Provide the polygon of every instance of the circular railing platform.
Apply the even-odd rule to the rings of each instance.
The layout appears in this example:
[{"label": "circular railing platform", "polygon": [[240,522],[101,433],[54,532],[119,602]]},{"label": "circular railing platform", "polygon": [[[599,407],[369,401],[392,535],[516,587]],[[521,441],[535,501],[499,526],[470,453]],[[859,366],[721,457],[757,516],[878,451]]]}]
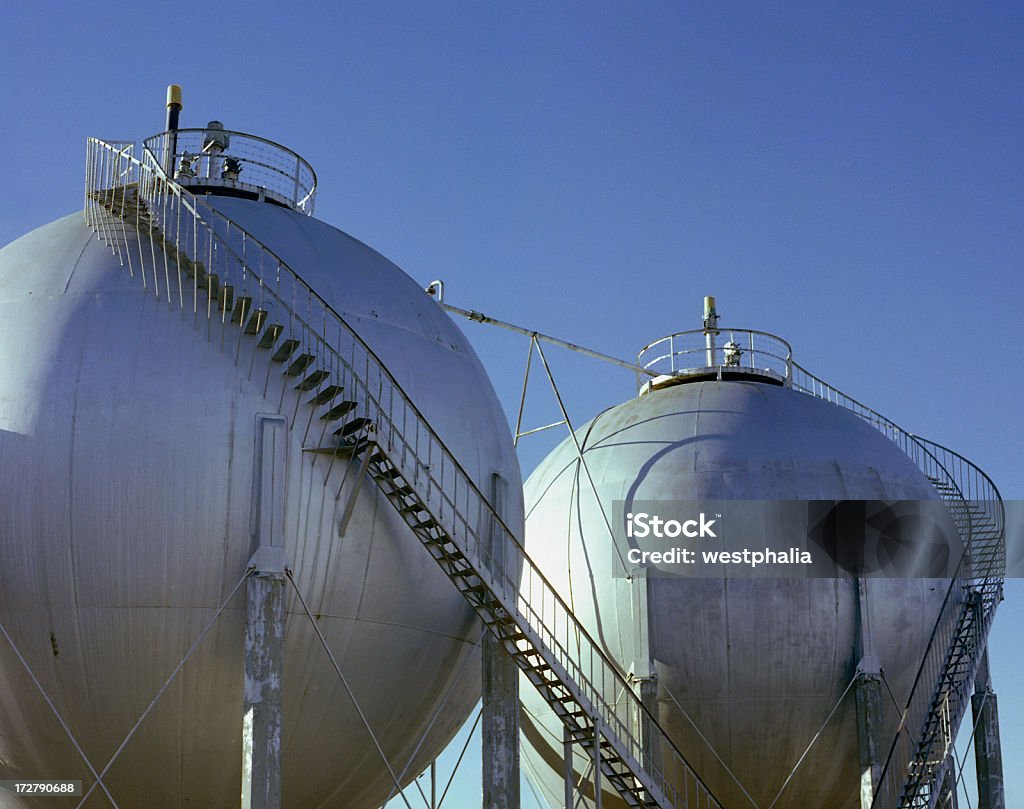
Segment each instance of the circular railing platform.
[{"label": "circular railing platform", "polygon": [[712,379],[749,379],[787,386],[791,384],[793,364],[791,347],[785,340],[769,333],[754,330],[716,327],[711,329],[685,331],[666,336],[643,347],[637,356],[637,365],[657,375],[641,386],[641,393],[684,382]]},{"label": "circular railing platform", "polygon": [[167,173],[184,188],[198,194],[212,193],[246,197],[274,202],[310,215],[313,211],[317,181],[316,175],[311,165],[299,155],[286,147],[261,137],[207,125],[206,129],[180,129],[161,133],[146,139],[144,143]]}]

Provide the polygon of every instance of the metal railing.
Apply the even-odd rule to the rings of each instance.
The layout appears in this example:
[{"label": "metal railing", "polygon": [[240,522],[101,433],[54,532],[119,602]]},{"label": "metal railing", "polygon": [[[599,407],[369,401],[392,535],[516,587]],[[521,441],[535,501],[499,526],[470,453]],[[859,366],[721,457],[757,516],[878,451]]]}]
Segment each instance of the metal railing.
[{"label": "metal railing", "polygon": [[284,326],[280,339],[295,339],[319,364],[358,406],[347,417],[372,425],[373,441],[384,450],[450,538],[527,637],[535,638],[540,654],[580,705],[586,706],[594,729],[609,742],[647,795],[667,809],[720,809],[720,805],[630,686],[625,675],[590,636],[499,515],[376,354],[328,303],[261,241],[168,179],[151,147],[144,150],[143,162],[98,140],[90,138],[87,159],[86,220],[154,293],[197,315],[246,327],[247,317],[224,303],[224,292],[230,285],[236,304],[240,297],[251,299],[248,312],[265,311],[265,322]]},{"label": "metal railing", "polygon": [[144,147],[156,158],[165,174],[173,176],[180,185],[197,190],[207,187],[225,188],[266,198],[311,215],[314,207],[317,178],[312,166],[297,153],[277,143],[251,134],[221,129],[180,129],[154,135],[144,141]]},{"label": "metal railing", "polygon": [[786,341],[774,335],[759,331],[743,329],[716,328],[709,330],[695,330],[679,332],[659,339],[643,347],[637,355],[637,365],[648,371],[664,375],[683,376],[720,369],[736,372],[744,371],[772,376],[785,382],[791,378],[792,350]]},{"label": "metal railing", "polygon": [[908,432],[891,420],[835,388],[793,362],[791,386],[794,390],[835,404],[855,414],[882,433],[900,448],[930,480],[949,508],[968,553],[969,567],[963,573],[978,584],[991,578],[1002,579],[1005,573],[1005,545],[1003,539],[1005,513],[1000,493],[989,477],[978,467],[958,453],[937,443]]}]

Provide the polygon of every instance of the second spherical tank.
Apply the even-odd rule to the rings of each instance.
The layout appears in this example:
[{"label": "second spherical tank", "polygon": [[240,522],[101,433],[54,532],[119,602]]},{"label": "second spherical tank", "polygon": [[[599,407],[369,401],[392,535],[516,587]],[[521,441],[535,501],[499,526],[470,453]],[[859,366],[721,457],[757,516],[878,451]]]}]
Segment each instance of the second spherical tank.
[{"label": "second spherical tank", "polygon": [[[461,597],[370,480],[356,478],[358,463],[314,452],[323,408],[308,405],[318,388],[295,390],[301,380],[235,324],[208,318],[142,282],[141,273],[166,272],[160,248],[144,239],[131,274],[75,213],[39,229],[0,250],[0,618],[26,665],[0,637],[0,779],[93,778],[82,756],[99,772],[142,716],[146,715],[103,779],[120,806],[237,806],[240,787],[245,588],[235,591],[253,551],[251,527],[257,414],[283,416],[290,426],[270,452],[282,498],[284,547],[295,579],[373,731],[396,771],[411,779],[445,746],[480,694],[471,654],[482,628]],[[277,253],[371,345],[468,472],[483,487],[498,475],[515,494],[521,482],[505,419],[484,372],[468,343],[420,286],[376,252],[335,228],[282,206],[248,199],[211,198],[210,203]],[[389,794],[391,777],[295,595],[289,593],[284,671],[283,804],[288,807],[374,807]],[[146,710],[207,624],[211,629],[147,715]],[[521,500],[505,497],[507,524],[521,522]],[[97,789],[84,805],[108,806],[107,798]],[[354,511],[342,533],[342,514],[354,495]]]},{"label": "second spherical tank", "polygon": [[[527,550],[548,575],[584,625],[627,674],[653,677],[652,707],[670,737],[725,807],[761,806],[854,809],[859,805],[860,771],[854,697],[848,689],[860,663],[859,613],[870,623],[872,652],[878,657],[894,700],[905,701],[946,591],[942,580],[873,578],[862,582],[863,613],[859,611],[855,577],[841,572],[829,578],[738,577],[727,570],[688,578],[676,576],[624,577],[605,520],[613,518],[613,504],[656,501],[937,500],[929,481],[897,446],[851,412],[786,387],[770,375],[750,374],[748,378],[681,380],[601,413],[576,432],[597,496],[570,440],[566,440],[538,466],[526,483]],[[544,704],[523,684],[526,768],[555,805],[562,797],[561,731]],[[885,745],[895,732],[899,713],[888,698],[883,712]],[[605,793],[603,806],[621,806],[617,796]],[[771,547],[788,545],[777,535]]]}]

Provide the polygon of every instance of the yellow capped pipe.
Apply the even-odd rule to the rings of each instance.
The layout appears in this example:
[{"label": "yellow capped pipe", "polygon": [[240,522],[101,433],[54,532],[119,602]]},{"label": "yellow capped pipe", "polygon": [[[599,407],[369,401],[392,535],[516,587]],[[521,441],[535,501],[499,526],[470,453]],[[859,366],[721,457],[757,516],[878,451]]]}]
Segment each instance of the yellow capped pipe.
[{"label": "yellow capped pipe", "polygon": [[182,89],[180,85],[174,84],[170,84],[167,88],[167,107],[171,108],[176,106],[179,111],[182,107]]}]

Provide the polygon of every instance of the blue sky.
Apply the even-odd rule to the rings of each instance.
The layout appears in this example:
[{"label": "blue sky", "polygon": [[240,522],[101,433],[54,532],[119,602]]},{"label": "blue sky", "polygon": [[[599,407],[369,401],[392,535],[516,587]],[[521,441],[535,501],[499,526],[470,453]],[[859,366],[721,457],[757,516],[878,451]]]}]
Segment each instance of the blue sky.
[{"label": "blue sky", "polygon": [[[211,119],[285,143],[311,161],[321,179],[317,216],[371,244],[419,280],[446,279],[449,301],[626,357],[657,336],[699,325],[702,295],[717,294],[724,323],[767,330],[789,339],[799,363],[908,428],[961,451],[990,473],[1007,498],[1024,498],[1021,448],[1024,208],[1024,6],[1012,3],[461,3],[149,3],[139,7],[14,1],[0,9],[0,140],[5,146],[0,197],[0,245],[81,205],[85,138],[138,139],[163,129],[165,85],[184,85],[183,125],[200,126]],[[1011,581],[993,635],[992,656],[1002,716],[1010,802],[1024,802],[1024,779],[1009,763],[1024,759],[1024,674],[1019,648],[1024,585]],[[581,420],[632,393],[629,376],[570,356],[552,355],[572,411]],[[466,327],[510,410],[516,404],[527,344],[468,323]],[[546,449],[539,438],[522,456],[527,474]],[[532,415],[541,423],[552,407],[539,394]],[[452,806],[472,806],[474,785],[466,785]]]}]

